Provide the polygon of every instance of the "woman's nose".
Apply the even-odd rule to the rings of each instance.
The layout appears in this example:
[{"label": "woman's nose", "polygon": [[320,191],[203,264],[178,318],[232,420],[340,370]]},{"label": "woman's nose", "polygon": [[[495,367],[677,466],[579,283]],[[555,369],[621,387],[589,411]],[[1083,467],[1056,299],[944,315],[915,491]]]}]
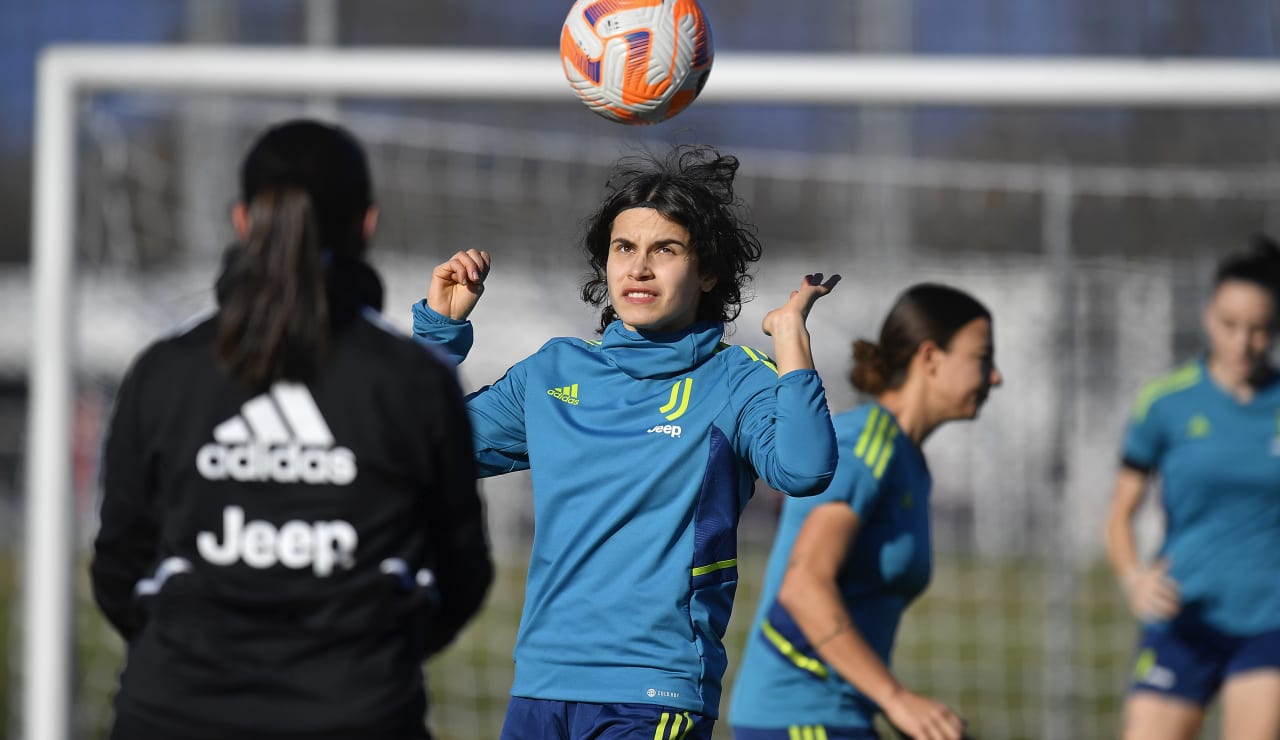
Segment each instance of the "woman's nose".
[{"label": "woman's nose", "polygon": [[628,276],[641,277],[652,275],[648,262],[647,256],[642,254],[635,254],[628,266]]}]

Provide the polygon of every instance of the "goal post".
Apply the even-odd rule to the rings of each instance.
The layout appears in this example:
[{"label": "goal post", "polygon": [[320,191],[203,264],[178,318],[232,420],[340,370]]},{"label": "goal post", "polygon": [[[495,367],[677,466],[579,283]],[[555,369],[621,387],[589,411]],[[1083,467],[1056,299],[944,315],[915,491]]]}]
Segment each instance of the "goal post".
[{"label": "goal post", "polygon": [[[78,99],[81,94],[123,91],[371,98],[557,101],[578,105],[553,51],[449,48],[406,50],[67,45],[48,48],[38,65],[33,201],[31,354],[22,597],[22,738],[57,740],[70,737],[71,637],[74,510],[71,498],[71,426],[75,357],[77,124]],[[889,57],[846,55],[720,53],[698,105],[741,103],[772,105],[968,105],[1032,107],[1095,106],[1263,107],[1280,104],[1280,63],[1270,61],[1062,58]]]}]

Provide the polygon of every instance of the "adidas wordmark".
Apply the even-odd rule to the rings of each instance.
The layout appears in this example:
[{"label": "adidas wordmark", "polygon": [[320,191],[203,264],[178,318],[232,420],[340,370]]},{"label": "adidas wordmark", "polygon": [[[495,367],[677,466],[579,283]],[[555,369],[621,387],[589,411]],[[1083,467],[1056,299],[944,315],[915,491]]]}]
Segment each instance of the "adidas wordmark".
[{"label": "adidas wordmark", "polygon": [[214,441],[201,447],[196,456],[197,471],[207,480],[218,480],[347,485],[356,479],[357,469],[354,453],[348,448],[334,445],[333,435],[305,385],[278,381],[266,393],[251,399],[242,406],[239,414],[218,425],[213,431]]},{"label": "adidas wordmark", "polygon": [[578,390],[578,384],[575,383],[564,387],[552,388],[547,391],[548,395],[561,401],[571,405],[579,405]]}]

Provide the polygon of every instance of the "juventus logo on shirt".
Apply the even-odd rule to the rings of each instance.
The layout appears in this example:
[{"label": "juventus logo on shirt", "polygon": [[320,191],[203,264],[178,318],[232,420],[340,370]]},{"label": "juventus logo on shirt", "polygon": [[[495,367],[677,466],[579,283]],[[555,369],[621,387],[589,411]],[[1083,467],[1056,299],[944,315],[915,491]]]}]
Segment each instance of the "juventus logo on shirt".
[{"label": "juventus logo on shirt", "polygon": [[677,380],[672,386],[669,401],[658,410],[669,421],[673,421],[682,416],[687,410],[689,405],[693,383],[693,378],[686,378],[682,380]]},{"label": "juventus logo on shirt", "polygon": [[229,479],[244,482],[264,482],[347,485],[356,479],[357,469],[354,453],[348,448],[335,445],[335,440],[307,387],[301,384],[281,381],[273,384],[267,393],[257,396],[243,404],[239,414],[219,424],[213,431],[214,442],[205,445],[197,452],[196,467],[202,477],[214,481]]}]

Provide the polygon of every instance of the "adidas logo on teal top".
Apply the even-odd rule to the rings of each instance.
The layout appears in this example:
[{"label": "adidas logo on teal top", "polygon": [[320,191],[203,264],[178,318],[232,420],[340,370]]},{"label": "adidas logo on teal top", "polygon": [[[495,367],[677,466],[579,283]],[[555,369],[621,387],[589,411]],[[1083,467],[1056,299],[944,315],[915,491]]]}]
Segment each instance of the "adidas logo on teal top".
[{"label": "adidas logo on teal top", "polygon": [[548,395],[561,401],[573,405],[579,405],[578,393],[579,387],[577,383],[562,387],[552,388],[547,391]]},{"label": "adidas logo on teal top", "polygon": [[1211,424],[1206,416],[1199,414],[1195,414],[1189,421],[1187,425],[1187,436],[1192,439],[1202,439],[1208,437],[1211,432]]}]

